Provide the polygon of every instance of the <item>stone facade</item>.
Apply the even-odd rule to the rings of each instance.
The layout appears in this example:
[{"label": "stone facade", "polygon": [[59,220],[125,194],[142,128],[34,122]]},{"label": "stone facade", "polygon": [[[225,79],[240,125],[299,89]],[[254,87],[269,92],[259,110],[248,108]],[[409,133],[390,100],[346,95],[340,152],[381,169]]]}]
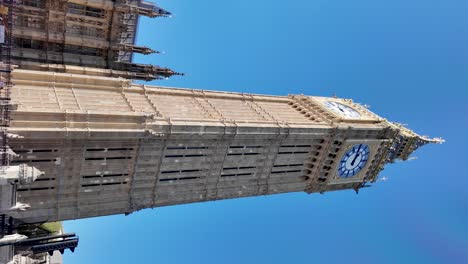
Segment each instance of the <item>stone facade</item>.
[{"label": "stone facade", "polygon": [[[346,99],[303,96],[304,95],[273,96],[159,87],[133,84],[125,79],[50,72],[15,70],[13,76],[15,87],[10,96],[17,110],[13,111],[10,132],[20,137],[10,140],[10,148],[20,156],[12,161],[12,165],[27,164],[45,173],[31,184],[19,185],[17,199],[32,206],[20,215],[22,220],[29,222],[54,221],[133,212],[144,208],[231,198],[303,191],[310,193],[346,189],[358,190],[368,181],[374,181],[390,155],[394,159],[410,155],[403,151],[396,154],[399,145],[430,142],[379,117],[360,105]],[[365,167],[355,177],[343,178],[337,175],[337,167],[344,153],[358,143],[366,143],[370,149],[370,157]],[[348,118],[326,107],[327,102],[337,102],[359,112],[359,118]]]},{"label": "stone facade", "polygon": [[86,70],[90,75],[94,72],[123,78],[151,80],[169,77],[177,73],[167,68],[150,65],[132,63],[133,53],[149,54],[158,52],[149,48],[134,45],[139,15],[151,17],[160,17],[169,16],[170,13],[150,3],[137,0],[63,0],[59,1],[51,0],[18,0],[15,5],[13,27],[13,42],[14,48],[11,53],[13,62],[23,69],[62,72],[73,72]]}]

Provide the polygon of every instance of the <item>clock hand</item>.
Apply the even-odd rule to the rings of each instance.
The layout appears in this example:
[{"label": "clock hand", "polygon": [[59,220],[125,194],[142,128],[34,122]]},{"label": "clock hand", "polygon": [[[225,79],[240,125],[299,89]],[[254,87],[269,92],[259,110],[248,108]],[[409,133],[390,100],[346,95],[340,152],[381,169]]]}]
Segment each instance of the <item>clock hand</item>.
[{"label": "clock hand", "polygon": [[356,160],[359,155],[359,151],[360,151],[362,145],[359,145],[359,147],[357,151],[356,150],[356,155],[352,161],[351,163],[351,167],[352,165],[353,167]]}]

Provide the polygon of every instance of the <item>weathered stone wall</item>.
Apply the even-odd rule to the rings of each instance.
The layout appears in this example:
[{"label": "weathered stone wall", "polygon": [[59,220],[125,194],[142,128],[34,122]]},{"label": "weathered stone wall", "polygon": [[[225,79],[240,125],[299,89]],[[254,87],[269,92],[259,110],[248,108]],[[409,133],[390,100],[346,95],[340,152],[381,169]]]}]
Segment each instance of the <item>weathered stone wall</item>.
[{"label": "weathered stone wall", "polygon": [[12,164],[26,163],[47,173],[32,184],[18,187],[18,199],[33,206],[21,216],[26,221],[52,221],[131,212],[144,208],[194,202],[299,191],[313,192],[356,187],[362,182],[365,175],[346,181],[337,180],[332,171],[348,140],[366,140],[375,146],[373,152],[377,160],[382,154],[379,150],[392,135],[383,121],[366,110],[361,109],[363,116],[360,120],[345,120],[326,110],[319,101],[324,99],[301,96],[270,96],[134,85],[123,79],[18,70],[14,72],[15,86],[11,98],[18,107],[12,115],[11,132],[24,137],[10,140],[11,147],[19,156]]}]

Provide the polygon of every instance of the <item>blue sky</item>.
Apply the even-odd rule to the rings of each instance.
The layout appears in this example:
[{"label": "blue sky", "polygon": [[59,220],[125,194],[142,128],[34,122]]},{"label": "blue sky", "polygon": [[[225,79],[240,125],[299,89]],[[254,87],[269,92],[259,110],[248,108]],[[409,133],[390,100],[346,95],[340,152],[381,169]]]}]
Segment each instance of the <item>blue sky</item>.
[{"label": "blue sky", "polygon": [[161,0],[158,4],[176,14],[172,19],[141,19],[138,44],[165,51],[165,55],[137,56],[137,61],[171,67],[188,75],[151,83],[157,85],[283,95],[300,93],[314,95],[347,97],[371,106],[371,110],[390,120],[406,123],[418,133],[445,137],[446,144],[426,146],[415,153],[417,160],[390,165],[380,174],[389,178],[361,191],[357,196],[353,191],[313,194],[297,193],[175,206],[144,210],[126,217],[122,215],[66,222],[65,226],[68,232],[78,232],[80,244],[75,253],[65,253],[65,263],[345,263],[468,263],[468,184],[466,140],[468,124],[468,2],[461,0],[397,0],[391,1],[369,0],[344,1],[330,0],[277,0],[199,1]]}]

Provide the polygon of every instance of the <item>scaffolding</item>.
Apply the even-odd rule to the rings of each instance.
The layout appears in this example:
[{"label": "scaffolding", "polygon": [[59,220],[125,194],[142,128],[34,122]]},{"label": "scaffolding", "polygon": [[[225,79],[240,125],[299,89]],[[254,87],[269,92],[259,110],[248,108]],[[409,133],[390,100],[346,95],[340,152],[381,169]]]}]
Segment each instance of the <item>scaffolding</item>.
[{"label": "scaffolding", "polygon": [[10,95],[13,84],[11,79],[12,71],[13,70],[11,60],[12,40],[13,18],[13,14],[15,6],[15,0],[2,0],[0,3],[0,60],[0,142],[0,164],[2,172],[5,168],[9,166],[10,158],[10,153],[8,145],[8,128],[10,125],[10,112],[12,108]]}]

